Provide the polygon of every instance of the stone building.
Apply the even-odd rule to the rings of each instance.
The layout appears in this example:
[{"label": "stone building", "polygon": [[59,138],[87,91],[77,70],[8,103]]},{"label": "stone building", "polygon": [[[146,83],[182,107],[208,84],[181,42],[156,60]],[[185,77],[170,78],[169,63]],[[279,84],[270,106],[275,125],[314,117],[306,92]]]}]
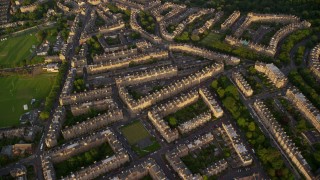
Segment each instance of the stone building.
[{"label": "stone building", "polygon": [[204,170],[203,169],[204,174],[208,176],[208,177],[212,176],[217,175],[222,172],[228,168],[228,164],[226,160],[224,159],[222,159],[217,162],[215,162],[215,163],[208,167]]},{"label": "stone building", "polygon": [[222,117],[224,113],[223,110],[216,100],[213,96],[211,92],[206,88],[200,88],[199,91],[199,95],[200,95],[202,99],[210,109],[213,114],[216,118],[218,118]]},{"label": "stone building", "polygon": [[100,88],[84,92],[77,93],[69,95],[62,96],[61,95],[59,99],[60,105],[69,105],[82,103],[90,101],[93,101],[97,99],[100,99],[111,96],[112,92],[112,88],[110,87],[103,87],[105,88]]},{"label": "stone building", "polygon": [[148,158],[147,160],[138,165],[135,165],[131,168],[126,170],[111,178],[109,179],[114,180],[133,180],[140,179],[148,175],[149,175],[155,180],[168,180],[168,179],[160,167],[155,161],[154,159]]},{"label": "stone building", "polygon": [[309,121],[320,133],[320,113],[319,111],[297,88],[294,87],[286,90],[286,96],[293,104]]},{"label": "stone building", "polygon": [[156,44],[160,44],[162,41],[163,40],[159,37],[155,35],[149,33],[144,30],[139,24],[137,20],[137,17],[139,13],[139,10],[134,9],[131,11],[130,24],[130,25],[132,29],[140,34],[141,34],[141,36],[152,42]]},{"label": "stone building", "polygon": [[119,87],[119,95],[120,97],[127,106],[132,113],[136,113],[162,100],[166,99],[175,95],[194,86],[199,84],[204,81],[217,74],[222,72],[224,69],[224,65],[222,64],[214,64],[210,66],[203,69],[180,80],[175,81],[160,90],[143,97],[138,100],[134,100],[128,92],[125,87]]},{"label": "stone building", "polygon": [[248,83],[244,78],[240,72],[234,72],[233,71],[232,76],[238,87],[241,91],[246,97],[249,97],[253,95],[253,91],[251,87]]},{"label": "stone building", "polygon": [[304,176],[307,180],[311,180],[315,178],[311,171],[311,169],[309,165],[301,154],[301,153],[281,126],[276,120],[270,111],[262,101],[258,100],[257,99],[254,103],[254,108],[257,113],[261,119],[264,125],[270,133],[276,140],[279,145],[280,145],[281,149],[285,152],[287,157],[293,162],[297,168]]},{"label": "stone building", "polygon": [[221,25],[221,30],[226,30],[232,26],[239,18],[241,13],[239,12],[241,11],[234,11]]},{"label": "stone building", "polygon": [[[177,147],[170,151],[165,154],[165,157],[168,162],[173,169],[179,176],[181,179],[186,180],[201,180],[204,178],[199,174],[193,174],[183,162],[181,158],[198,149],[204,147],[209,144],[213,142],[214,138],[214,137],[211,132],[197,137],[189,143],[183,143],[178,145]],[[221,169],[225,169],[227,165],[224,159],[223,159],[203,170],[199,170],[205,172],[205,174],[217,174],[224,170]]]},{"label": "stone building", "polygon": [[320,44],[316,45],[311,51],[310,55],[310,59],[309,66],[312,73],[319,79],[320,79]]},{"label": "stone building", "polygon": [[50,148],[57,145],[59,136],[60,136],[60,131],[64,122],[65,122],[66,118],[66,111],[64,107],[62,106],[60,106],[56,108],[50,123],[50,125],[46,135],[45,136],[45,142],[46,146]]},{"label": "stone building", "polygon": [[277,88],[282,88],[286,86],[288,81],[287,77],[281,72],[281,70],[272,63],[271,64],[267,64],[260,62],[256,62],[255,65],[255,69],[259,72],[265,74]]},{"label": "stone building", "polygon": [[62,130],[62,134],[64,138],[64,139],[68,140],[94,131],[106,126],[111,123],[123,120],[123,114],[121,109],[117,108],[116,109],[108,110],[108,112],[89,119],[80,123],[77,123],[77,124],[70,127],[66,127],[66,128]]},{"label": "stone building", "polygon": [[222,123],[223,131],[224,129],[223,133],[225,133],[229,139],[228,141],[230,141],[232,145],[233,148],[237,154],[240,160],[242,166],[247,166],[252,164],[253,160],[251,155],[247,149],[247,147],[245,146],[240,138],[240,137],[232,125],[233,124],[228,124]]},{"label": "stone building", "polygon": [[220,63],[224,63],[227,65],[236,65],[240,63],[240,59],[236,57],[219,53],[205,49],[201,48],[186,44],[170,44],[169,46],[169,50],[173,52],[178,52],[187,53],[205,58],[210,60],[214,60]]},{"label": "stone building", "polygon": [[76,104],[71,105],[71,111],[73,115],[74,116],[78,116],[83,114],[87,114],[90,110],[103,111],[109,109],[115,109],[117,106],[113,99],[106,97],[107,98],[99,99],[94,101],[90,101],[82,103]]},{"label": "stone building", "polygon": [[153,60],[165,59],[168,58],[168,51],[153,51],[155,52],[150,52],[148,53],[130,57],[130,58],[119,59],[113,60],[109,60],[104,62],[100,64],[90,65],[87,66],[87,73],[90,75],[94,74],[103,73],[107,71],[117,69],[126,68],[133,64],[139,64],[149,62]]}]

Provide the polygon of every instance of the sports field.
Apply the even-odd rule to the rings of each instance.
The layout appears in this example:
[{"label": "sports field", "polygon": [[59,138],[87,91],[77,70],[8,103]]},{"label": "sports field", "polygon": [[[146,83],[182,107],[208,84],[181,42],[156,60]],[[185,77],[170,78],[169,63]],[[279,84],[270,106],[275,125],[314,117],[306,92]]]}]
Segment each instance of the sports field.
[{"label": "sports field", "polygon": [[32,48],[33,46],[36,47],[40,44],[39,43],[35,35],[37,31],[33,31],[31,32],[30,32],[13,37],[8,37],[7,40],[1,41],[0,42],[0,65],[6,67],[12,67],[20,62],[24,59],[28,58],[35,49]]},{"label": "sports field", "polygon": [[121,128],[121,131],[131,146],[131,147],[137,154],[137,155],[141,157],[146,155],[157,150],[161,147],[159,143],[156,141],[155,137],[151,136],[140,121],[134,121],[134,122]]},{"label": "sports field", "polygon": [[147,130],[144,128],[143,124],[139,121],[135,121],[135,122],[129,125],[122,128],[121,129],[121,130],[123,134],[126,138],[131,146],[146,138],[151,137]]},{"label": "sports field", "polygon": [[5,127],[19,124],[19,119],[22,114],[26,112],[22,109],[24,104],[28,104],[30,110],[30,103],[31,99],[35,98],[36,100],[43,99],[48,95],[50,91],[56,75],[56,73],[46,73],[32,77],[19,76],[18,75],[5,77],[0,77],[0,83],[2,87],[0,89],[0,127]]}]

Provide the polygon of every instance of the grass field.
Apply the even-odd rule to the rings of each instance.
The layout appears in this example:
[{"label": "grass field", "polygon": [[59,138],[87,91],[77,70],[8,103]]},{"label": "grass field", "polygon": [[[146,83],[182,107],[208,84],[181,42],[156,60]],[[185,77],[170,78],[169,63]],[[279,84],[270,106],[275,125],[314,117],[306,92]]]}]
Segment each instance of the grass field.
[{"label": "grass field", "polygon": [[127,126],[124,126],[121,130],[123,134],[126,138],[130,145],[133,145],[146,138],[151,137],[147,130],[144,128],[143,124],[139,121],[135,121],[135,122]]},{"label": "grass field", "polygon": [[[140,121],[136,121],[134,122],[121,128],[121,131],[131,146],[134,151],[141,157],[146,155],[157,150],[161,147],[159,143],[157,142],[155,138],[151,136]],[[146,147],[142,148],[139,147],[138,143],[141,141],[147,139],[145,138],[149,138],[149,139],[152,143]]]},{"label": "grass field", "polygon": [[22,34],[15,37],[8,37],[8,39],[4,41],[0,41],[0,66],[7,67],[12,67],[20,62],[24,59],[28,58],[31,54],[31,50],[33,45],[37,46],[39,43],[35,35],[37,31],[33,31],[28,33]]},{"label": "grass field", "polygon": [[24,112],[23,105],[27,103],[30,109],[30,102],[32,98],[38,99],[44,99],[49,93],[55,77],[56,73],[44,74],[38,75],[34,77],[29,77],[17,76],[19,75],[4,77],[0,77],[0,83],[2,87],[0,90],[0,127],[5,127],[19,124],[19,118]]}]

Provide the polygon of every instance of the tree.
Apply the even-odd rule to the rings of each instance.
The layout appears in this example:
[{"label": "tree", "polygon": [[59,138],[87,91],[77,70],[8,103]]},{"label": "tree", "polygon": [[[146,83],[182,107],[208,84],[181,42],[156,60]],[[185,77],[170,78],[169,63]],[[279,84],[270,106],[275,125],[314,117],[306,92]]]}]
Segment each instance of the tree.
[{"label": "tree", "polygon": [[254,130],[255,132],[256,127],[254,122],[250,122],[248,126],[248,130],[253,132]]},{"label": "tree", "polygon": [[46,111],[42,111],[39,115],[39,117],[41,120],[45,120],[49,118],[50,114],[50,113]]},{"label": "tree", "polygon": [[175,117],[170,117],[169,120],[169,124],[174,127],[177,125],[177,121]]},{"label": "tree", "polygon": [[211,86],[212,88],[216,90],[218,87],[218,82],[219,81],[216,80],[212,81]]},{"label": "tree", "polygon": [[193,34],[191,37],[191,40],[194,41],[199,41],[200,39],[201,38],[197,35]]},{"label": "tree", "polygon": [[252,138],[252,132],[247,132],[246,135],[247,138],[250,139]]},{"label": "tree", "polygon": [[237,120],[237,124],[241,127],[243,128],[247,126],[247,124],[246,119],[245,119],[241,117]]}]

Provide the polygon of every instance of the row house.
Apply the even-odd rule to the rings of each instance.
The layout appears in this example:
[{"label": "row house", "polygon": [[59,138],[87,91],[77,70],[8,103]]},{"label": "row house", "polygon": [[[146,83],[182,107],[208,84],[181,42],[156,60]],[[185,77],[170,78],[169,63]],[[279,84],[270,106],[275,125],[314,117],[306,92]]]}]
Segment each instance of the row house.
[{"label": "row house", "polygon": [[151,122],[159,132],[165,140],[169,143],[174,141],[178,139],[179,138],[179,134],[177,129],[171,129],[168,124],[160,115],[155,112],[149,111],[148,113],[148,117]]},{"label": "row house", "polygon": [[282,28],[273,35],[270,41],[268,46],[263,45],[246,40],[233,36],[226,36],[225,41],[227,43],[233,46],[241,46],[245,45],[247,48],[255,51],[262,54],[273,57],[276,53],[278,45],[280,41],[291,33],[295,31],[301,29],[308,28],[312,25],[310,23],[306,21],[301,21],[303,22],[298,22],[292,23]]},{"label": "row house", "polygon": [[189,53],[193,55],[199,56],[210,60],[215,60],[221,63],[223,62],[228,65],[236,65],[240,63],[240,59],[236,57],[219,53],[202,48],[201,48],[186,44],[170,44],[169,46],[169,50],[173,52],[178,52]]},{"label": "row house", "polygon": [[65,139],[67,140],[75,138],[94,131],[106,126],[110,124],[118,121],[123,120],[123,113],[121,109],[117,108],[110,110],[106,113],[97,116],[77,124],[70,127],[67,127],[61,131],[64,138]]},{"label": "row house", "polygon": [[129,9],[133,10],[135,9],[144,10],[144,6],[143,5],[133,1],[127,0],[115,0],[113,1],[117,3],[117,5],[120,4],[123,6],[124,6],[128,7],[125,9]]},{"label": "row house", "polygon": [[108,60],[101,64],[89,65],[87,66],[87,70],[88,74],[96,74],[105,72],[111,70],[125,68],[130,66],[130,64],[139,64],[148,62],[153,60],[160,59],[165,59],[169,57],[169,55],[168,51],[153,51],[155,52],[150,52],[148,53],[130,57],[129,58],[113,60]]},{"label": "row house", "polygon": [[121,151],[113,156],[107,158],[98,162],[78,171],[73,173],[70,175],[61,179],[66,180],[75,180],[73,179],[81,180],[94,179],[104,174],[116,169],[120,167],[126,163],[129,162],[130,159],[128,154]]},{"label": "row house", "polygon": [[268,64],[267,64],[260,62],[256,62],[255,65],[255,69],[259,72],[265,74],[277,88],[281,88],[286,86],[288,81],[287,77],[283,74],[281,70],[272,63]]},{"label": "row house", "polygon": [[[70,180],[78,179],[81,180],[90,179],[94,179],[101,175],[116,169],[120,167],[124,164],[130,161],[129,156],[127,152],[123,147],[121,143],[113,132],[108,128],[107,128],[94,134],[90,142],[86,143],[86,145],[81,145],[84,146],[88,146],[86,147],[81,147],[79,148],[86,149],[92,148],[92,146],[97,146],[97,143],[93,140],[99,141],[103,139],[102,143],[108,142],[112,149],[115,154],[110,157],[106,157],[106,159],[104,159],[80,170],[72,173],[68,176],[61,179]],[[77,153],[81,153],[81,151],[84,152],[83,150],[79,151],[79,149],[76,149]],[[89,143],[92,142],[92,144]],[[101,144],[101,142],[98,143]]]},{"label": "row house", "polygon": [[0,0],[0,25],[5,24],[8,22],[9,18],[9,17],[10,1],[8,0]]},{"label": "row house", "polygon": [[206,31],[210,30],[213,25],[220,20],[224,13],[221,11],[220,11],[216,13],[214,17],[215,18],[212,18],[206,21],[204,25],[201,27],[197,29],[193,30],[192,34],[195,35],[200,35],[204,33]]},{"label": "row house", "polygon": [[274,53],[274,54],[276,53],[279,42],[291,33],[300,29],[310,28],[311,27],[311,23],[307,21],[300,21],[302,22],[298,22],[292,23],[282,28],[273,35],[269,43],[268,49]]},{"label": "row house", "polygon": [[100,99],[106,97],[111,96],[112,92],[112,88],[110,87],[103,87],[105,88],[100,88],[92,90],[86,92],[82,92],[68,95],[62,96],[59,99],[60,105],[68,105],[82,103],[89,101],[94,101],[92,100]]},{"label": "row house", "polygon": [[214,141],[214,137],[211,132],[196,138],[188,144],[187,143],[178,145],[177,147],[170,151],[165,154],[165,157],[174,171],[178,174],[181,179],[186,180],[192,179],[195,180],[201,180],[204,178],[199,174],[193,174],[183,162],[181,158],[198,149],[205,146],[210,143]]},{"label": "row house", "polygon": [[[148,117],[151,122],[156,128],[167,142],[172,142],[179,138],[179,134],[177,129],[171,129],[167,122],[163,119],[164,117],[181,109],[194,103],[198,100],[199,96],[197,92],[198,91],[192,91],[188,93],[175,98],[174,100],[170,101],[165,104],[157,106],[158,107],[153,108],[153,110],[148,112]],[[184,128],[186,129],[193,130],[190,128]],[[193,127],[196,128],[198,127]]]},{"label": "row house", "polygon": [[224,64],[217,64],[215,63],[195,73],[183,78],[182,80],[177,80],[173,82],[159,91],[149,94],[146,96],[136,101],[131,99],[126,90],[123,90],[126,88],[120,88],[119,86],[119,94],[121,98],[127,106],[132,113],[135,113],[140,111],[162,100],[166,99],[175,95],[194,86],[198,85],[202,82],[207,80],[213,76],[224,71]]},{"label": "row house", "polygon": [[203,125],[208,122],[212,119],[212,115],[210,111],[205,112],[197,116],[192,119],[181,124],[177,127],[179,131],[181,134],[185,134],[190,132],[195,129]]},{"label": "row house", "polygon": [[69,71],[63,87],[62,90],[60,97],[61,95],[61,97],[65,96],[70,95],[73,89],[73,85],[76,75],[76,69],[72,68],[74,69],[72,69]]},{"label": "row house", "polygon": [[40,5],[38,1],[34,3],[26,6],[22,6],[21,5],[20,10],[22,13],[26,13],[35,11],[38,7]]},{"label": "row house", "polygon": [[54,167],[52,161],[51,163],[51,159],[50,156],[46,156],[42,155],[39,157],[41,158],[41,162],[43,174],[44,179],[47,180],[55,180],[57,179]]},{"label": "row house", "polygon": [[[27,21],[19,21],[8,23],[7,24],[7,20],[4,20],[6,17],[4,17],[4,12],[5,10],[3,6],[2,8],[0,4],[0,27],[1,28],[11,28],[19,26],[23,26],[26,22]],[[1,21],[4,23],[2,25]],[[1,14],[2,12],[2,16]],[[2,21],[1,19],[2,19],[3,19]]]},{"label": "row house", "polygon": [[233,72],[232,75],[233,78],[236,83],[236,84],[243,94],[247,97],[249,97],[253,95],[253,91],[251,87],[240,72]]},{"label": "row house", "polygon": [[54,163],[58,163],[66,160],[76,155],[87,151],[104,143],[108,143],[108,135],[113,132],[108,128],[93,133],[87,136],[77,139],[68,142],[62,145],[49,150],[44,154],[51,157],[51,161]]},{"label": "row house", "polygon": [[169,78],[176,76],[177,76],[178,72],[178,70],[177,66],[172,66],[164,67],[155,68],[150,70],[146,70],[143,72],[138,72],[134,74],[129,74],[125,76],[117,78],[115,78],[115,83],[116,81],[117,86],[121,85],[125,86],[129,85],[145,83],[145,82],[152,81],[160,79]]},{"label": "row house", "polygon": [[[177,36],[181,34],[186,27],[187,25],[192,23],[197,19],[204,15],[212,13],[216,10],[212,9],[202,9],[198,10],[191,8],[193,9],[188,9],[184,14],[176,18],[171,22],[170,23],[162,21],[159,25],[160,27],[160,33],[163,38],[169,41],[173,41],[173,39]],[[179,22],[180,19],[185,19],[180,23],[179,23],[175,30],[174,29],[173,33],[169,33],[167,32],[166,28],[168,24],[173,23],[173,21],[178,22]]]},{"label": "row house", "polygon": [[309,165],[306,161],[301,154],[301,153],[281,126],[274,117],[270,111],[262,101],[258,100],[257,99],[254,103],[254,108],[257,113],[261,119],[263,124],[274,138],[275,138],[277,142],[285,153],[288,159],[289,159],[295,164],[297,168],[304,176],[307,180],[309,180],[314,179],[314,175],[312,174],[311,169]]},{"label": "row house", "polygon": [[319,111],[297,88],[294,87],[286,90],[286,96],[294,105],[309,121],[320,133],[320,113]]},{"label": "row house", "polygon": [[163,40],[159,37],[155,35],[149,33],[144,30],[139,24],[137,20],[137,17],[139,13],[139,10],[135,10],[135,9],[131,11],[130,21],[130,25],[132,29],[140,34],[141,34],[141,36],[152,42],[156,44],[160,44],[162,41]]},{"label": "row house", "polygon": [[97,55],[93,57],[93,63],[96,64],[102,63],[106,61],[113,60],[122,59],[127,57],[136,56],[138,55],[138,52],[137,48],[133,48],[129,49],[126,49],[118,51],[114,51],[106,53],[105,53],[102,55]]},{"label": "row house", "polygon": [[214,97],[210,91],[206,88],[200,88],[199,90],[199,94],[201,97],[203,101],[204,101],[211,111],[214,117],[218,118],[222,117],[224,113],[223,110]]},{"label": "row house", "polygon": [[226,160],[224,159],[222,159],[214,163],[208,167],[204,170],[203,169],[203,173],[209,177],[214,176],[219,174],[228,168],[228,164]]},{"label": "row house", "polygon": [[84,102],[86,103],[75,104],[71,105],[71,111],[73,115],[74,116],[78,116],[80,115],[89,113],[91,109],[92,110],[93,109],[97,111],[103,111],[108,109],[115,108],[117,107],[116,103],[111,98],[107,97],[103,99],[99,99],[94,101]]},{"label": "row house", "polygon": [[252,164],[253,160],[251,155],[242,141],[240,137],[232,125],[233,124],[228,124],[222,123],[223,131],[227,136],[229,141],[231,142],[233,148],[237,154],[240,160],[242,166],[247,166]]},{"label": "row house", "polygon": [[151,43],[144,40],[136,42],[136,44],[135,44],[138,50],[144,53],[145,51],[151,48],[152,48],[152,44]]},{"label": "row house", "polygon": [[65,122],[66,118],[66,111],[64,107],[62,106],[60,106],[56,108],[51,120],[47,133],[45,136],[45,142],[46,146],[50,148],[57,145],[58,143],[58,139],[60,135],[60,131],[64,122]]},{"label": "row house", "polygon": [[221,30],[224,30],[222,31],[226,30],[232,26],[239,18],[241,14],[240,11],[234,11],[221,25]]},{"label": "row house", "polygon": [[319,79],[320,79],[320,43],[317,45],[311,50],[310,55],[310,59],[309,66],[312,73]]},{"label": "row house", "polygon": [[41,131],[41,128],[37,126],[30,126],[26,127],[10,128],[8,128],[0,129],[0,140],[3,139],[21,138],[22,138],[28,141],[33,141],[34,138],[37,132]]},{"label": "row house", "polygon": [[59,2],[57,2],[57,7],[61,10],[66,13],[69,13],[70,12],[70,8]]},{"label": "row house", "polygon": [[240,38],[235,37],[233,36],[227,35],[224,41],[232,46],[240,46],[238,47],[244,46],[249,49],[265,55],[270,56],[274,56],[275,52],[269,49],[268,46],[257,43],[247,40]]},{"label": "row house", "polygon": [[291,15],[275,14],[263,14],[255,13],[249,12],[251,13],[248,13],[246,18],[245,20],[236,31],[233,36],[240,37],[243,33],[251,24],[255,22],[264,23],[268,22],[286,23],[293,23],[301,21],[299,20],[301,19],[296,16]]},{"label": "row house", "polygon": [[135,165],[131,168],[121,172],[121,173],[109,179],[114,180],[124,180],[124,179],[128,180],[132,180],[141,179],[146,176],[149,175],[153,178],[151,179],[160,180],[168,180],[168,179],[163,171],[160,167],[155,161],[154,159],[150,158],[147,159],[147,160],[138,165]]}]

